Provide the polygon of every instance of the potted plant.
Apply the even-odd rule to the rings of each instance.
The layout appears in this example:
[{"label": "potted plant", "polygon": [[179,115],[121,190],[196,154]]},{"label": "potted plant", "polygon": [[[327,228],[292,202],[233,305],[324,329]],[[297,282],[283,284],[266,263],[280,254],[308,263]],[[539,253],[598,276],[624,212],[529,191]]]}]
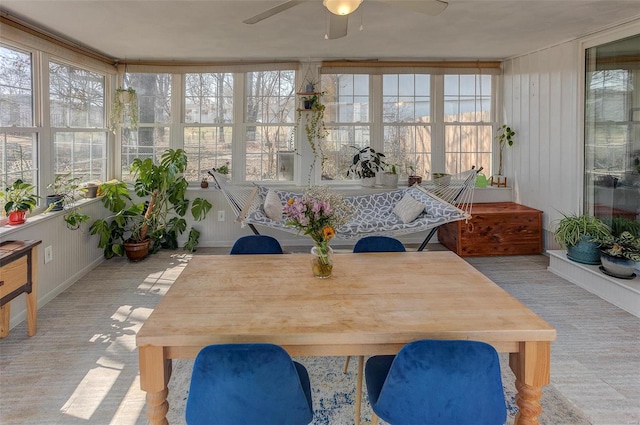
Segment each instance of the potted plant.
[{"label": "potted plant", "polygon": [[51,194],[46,196],[46,208],[45,212],[55,211],[59,211],[63,210],[65,206],[74,202],[81,189],[79,182],[80,178],[76,177],[72,177],[71,173],[57,175],[52,183],[48,184],[47,187]]},{"label": "potted plant", "polygon": [[415,185],[413,184],[418,184],[418,185],[422,184],[422,176],[416,174],[415,169],[413,166],[408,166],[409,170],[408,175],[408,185],[409,187]]},{"label": "potted plant", "polygon": [[[101,186],[102,204],[113,214],[105,219],[96,220],[91,226],[91,234],[100,235],[99,247],[103,248],[105,257],[110,258],[116,255],[123,255],[130,246],[143,251],[145,246],[152,254],[161,248],[174,249],[178,247],[177,237],[187,230],[187,224],[184,217],[189,209],[196,222],[204,219],[212,206],[209,202],[201,198],[190,201],[186,198],[188,183],[183,174],[187,165],[187,157],[182,149],[174,150],[169,148],[162,156],[159,164],[154,164],[151,158],[144,159],[136,158],[131,167],[135,180],[132,187],[123,182],[114,182],[106,183]],[[198,243],[199,231],[190,228],[188,240],[183,248],[193,251]],[[142,201],[134,202],[134,196]]]},{"label": "potted plant", "polygon": [[3,205],[3,209],[8,218],[8,224],[13,225],[23,224],[26,221],[25,216],[27,212],[31,212],[37,205],[39,196],[34,193],[35,189],[34,185],[27,183],[18,178],[12,185],[6,187],[4,191],[0,192],[0,200]]},{"label": "potted plant", "polygon": [[84,192],[88,189],[82,187],[79,182],[80,178],[71,176],[71,173],[57,175],[53,182],[46,187],[53,194],[46,196],[46,203],[47,207],[45,213],[53,211],[57,211],[66,210],[63,219],[66,223],[67,227],[73,230],[78,229],[83,222],[90,220],[90,216],[81,213],[79,208],[75,204],[80,192]]},{"label": "potted plant", "polygon": [[384,172],[381,177],[381,184],[386,187],[397,188],[398,180],[399,176],[397,172],[397,164],[392,164],[389,170]]},{"label": "potted plant", "polygon": [[303,108],[298,108],[297,119],[297,124],[300,124],[304,113],[305,119],[305,123],[304,127],[307,140],[312,150],[314,158],[309,175],[314,167],[317,159],[320,158],[321,168],[324,164],[325,157],[322,148],[322,142],[327,134],[327,130],[324,121],[325,106],[320,99],[323,93],[314,93],[310,96],[305,96],[302,98],[303,102]]},{"label": "potted plant", "polygon": [[383,158],[385,158],[384,154],[376,151],[372,148],[368,146],[363,148],[359,148],[355,146],[350,146],[358,151],[356,153],[352,159],[352,164],[347,172],[348,177],[352,173],[361,179],[361,185],[365,187],[370,187],[375,186],[376,180],[376,173],[382,170],[387,165]]},{"label": "potted plant", "polygon": [[201,184],[200,182],[200,187],[204,189],[204,188],[208,188],[209,184],[206,177],[202,177]]},{"label": "potted plant", "polygon": [[496,135],[496,139],[499,144],[499,166],[497,175],[493,175],[491,178],[491,185],[504,186],[506,187],[506,178],[503,174],[503,153],[505,145],[508,146],[512,146],[514,142],[513,138],[516,133],[508,126],[505,124],[498,128]]},{"label": "potted plant", "polygon": [[554,231],[554,239],[563,249],[567,249],[567,258],[576,262],[587,264],[600,264],[599,241],[611,235],[610,228],[604,222],[597,218],[588,214],[576,215],[561,214],[564,216],[557,224]]},{"label": "potted plant", "polygon": [[136,129],[138,125],[139,108],[136,90],[131,87],[127,88],[117,87],[112,103],[109,124],[109,130],[115,133],[119,128],[121,123],[128,121],[131,129]]},{"label": "potted plant", "polygon": [[224,175],[228,175],[229,173],[229,162],[227,161],[226,163],[219,167],[218,168],[214,168],[214,171]]},{"label": "potted plant", "polygon": [[627,278],[631,278],[635,277],[634,271],[636,262],[640,262],[640,238],[628,231],[624,231],[618,236],[609,235],[594,240],[600,244],[600,251],[602,264],[601,269],[604,273],[614,277]]}]

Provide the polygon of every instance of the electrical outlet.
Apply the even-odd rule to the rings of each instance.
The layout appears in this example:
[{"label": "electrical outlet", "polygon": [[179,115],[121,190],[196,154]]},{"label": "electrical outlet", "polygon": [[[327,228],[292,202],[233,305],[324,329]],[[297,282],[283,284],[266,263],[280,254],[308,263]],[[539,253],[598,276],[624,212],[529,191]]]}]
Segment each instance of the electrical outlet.
[{"label": "electrical outlet", "polygon": [[225,210],[220,210],[216,213],[218,213],[218,221],[225,221],[226,217],[226,215]]},{"label": "electrical outlet", "polygon": [[45,264],[46,264],[52,261],[53,257],[52,246],[47,246],[45,249],[45,258],[44,260]]}]

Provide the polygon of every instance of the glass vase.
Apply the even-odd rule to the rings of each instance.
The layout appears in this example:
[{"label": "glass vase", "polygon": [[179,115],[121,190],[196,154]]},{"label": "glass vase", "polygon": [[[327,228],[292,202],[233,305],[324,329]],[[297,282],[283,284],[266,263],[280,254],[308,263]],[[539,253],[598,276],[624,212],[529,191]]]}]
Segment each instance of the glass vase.
[{"label": "glass vase", "polygon": [[332,275],[333,261],[333,251],[331,247],[327,246],[321,246],[317,245],[311,248],[311,253],[312,257],[311,260],[312,270],[315,277],[320,278],[328,278]]}]

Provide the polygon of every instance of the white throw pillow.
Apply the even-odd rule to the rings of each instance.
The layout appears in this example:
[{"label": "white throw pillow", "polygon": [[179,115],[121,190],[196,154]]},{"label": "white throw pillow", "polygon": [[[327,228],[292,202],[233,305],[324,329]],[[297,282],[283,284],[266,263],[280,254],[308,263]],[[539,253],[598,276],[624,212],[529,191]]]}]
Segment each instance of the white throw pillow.
[{"label": "white throw pillow", "polygon": [[405,224],[413,221],[425,210],[425,205],[419,202],[408,193],[406,193],[402,199],[395,205],[393,211]]},{"label": "white throw pillow", "polygon": [[282,215],[283,209],[282,204],[276,192],[269,190],[265,198],[264,209],[266,216],[270,219],[274,221],[280,222],[282,219]]}]

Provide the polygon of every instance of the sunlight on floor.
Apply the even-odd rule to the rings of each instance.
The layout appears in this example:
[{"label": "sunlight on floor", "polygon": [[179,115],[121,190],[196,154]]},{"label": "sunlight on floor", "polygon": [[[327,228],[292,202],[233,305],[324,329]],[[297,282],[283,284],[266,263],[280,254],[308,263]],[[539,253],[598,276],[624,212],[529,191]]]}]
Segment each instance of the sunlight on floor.
[{"label": "sunlight on floor", "polygon": [[88,372],[85,376],[69,399],[61,409],[62,413],[79,418],[89,420],[93,415],[107,395],[116,381],[121,371],[112,368],[102,367],[96,367]]}]

